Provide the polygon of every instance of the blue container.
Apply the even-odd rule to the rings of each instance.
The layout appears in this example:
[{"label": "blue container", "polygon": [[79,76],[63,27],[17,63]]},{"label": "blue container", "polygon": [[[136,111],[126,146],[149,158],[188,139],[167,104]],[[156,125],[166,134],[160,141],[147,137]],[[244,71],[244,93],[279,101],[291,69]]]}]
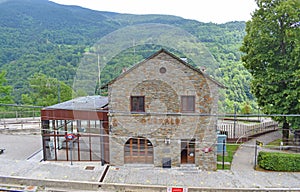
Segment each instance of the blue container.
[{"label": "blue container", "polygon": [[227,135],[218,134],[217,137],[217,153],[223,153],[223,143],[225,142],[224,152],[226,153],[226,143]]}]

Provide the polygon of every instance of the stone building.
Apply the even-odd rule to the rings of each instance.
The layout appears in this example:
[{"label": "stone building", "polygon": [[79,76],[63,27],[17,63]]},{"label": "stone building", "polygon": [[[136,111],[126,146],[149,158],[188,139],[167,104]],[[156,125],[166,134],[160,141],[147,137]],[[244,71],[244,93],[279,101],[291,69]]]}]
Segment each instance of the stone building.
[{"label": "stone building", "polygon": [[199,69],[194,67],[186,62],[167,51],[162,49],[151,56],[147,59],[128,70],[106,85],[108,87],[109,129],[110,138],[109,142],[110,160],[110,165],[139,164],[148,164],[160,167],[184,167],[185,165],[197,167],[204,170],[215,170],[217,162],[216,142],[217,144],[216,119],[218,96],[218,88],[224,88],[221,84],[211,78]]}]

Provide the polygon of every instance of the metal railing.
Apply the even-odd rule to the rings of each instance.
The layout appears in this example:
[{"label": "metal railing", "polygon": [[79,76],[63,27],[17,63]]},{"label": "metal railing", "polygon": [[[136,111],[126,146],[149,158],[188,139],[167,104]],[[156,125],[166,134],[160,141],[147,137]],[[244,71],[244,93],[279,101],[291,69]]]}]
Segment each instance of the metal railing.
[{"label": "metal railing", "polygon": [[234,123],[232,122],[223,122],[219,124],[218,125],[218,129],[222,134],[226,134],[228,139],[238,139],[242,138],[249,137],[267,132],[268,132],[279,129],[278,128],[278,123],[274,121],[270,120],[267,121],[258,123],[250,123],[246,124],[238,122],[238,121]]}]

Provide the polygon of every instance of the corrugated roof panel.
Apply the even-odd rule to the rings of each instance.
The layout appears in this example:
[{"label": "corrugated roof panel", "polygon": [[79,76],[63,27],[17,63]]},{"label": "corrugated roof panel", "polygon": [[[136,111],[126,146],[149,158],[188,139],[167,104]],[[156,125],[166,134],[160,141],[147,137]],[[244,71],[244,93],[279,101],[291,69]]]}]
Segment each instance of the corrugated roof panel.
[{"label": "corrugated roof panel", "polygon": [[43,108],[43,110],[52,109],[74,110],[99,110],[104,107],[108,105],[108,97],[98,96],[86,96],[84,97],[80,97],[67,101],[50,106]]}]

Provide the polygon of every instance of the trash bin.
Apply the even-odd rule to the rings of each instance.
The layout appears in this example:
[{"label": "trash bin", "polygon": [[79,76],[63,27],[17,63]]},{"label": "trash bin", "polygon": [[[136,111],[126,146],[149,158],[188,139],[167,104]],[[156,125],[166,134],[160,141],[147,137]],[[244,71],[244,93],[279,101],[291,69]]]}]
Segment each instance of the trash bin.
[{"label": "trash bin", "polygon": [[226,143],[227,135],[219,134],[217,136],[217,153],[223,153],[223,144],[225,141],[224,152],[226,152]]},{"label": "trash bin", "polygon": [[162,161],[162,167],[165,168],[171,168],[171,158],[163,158]]}]

